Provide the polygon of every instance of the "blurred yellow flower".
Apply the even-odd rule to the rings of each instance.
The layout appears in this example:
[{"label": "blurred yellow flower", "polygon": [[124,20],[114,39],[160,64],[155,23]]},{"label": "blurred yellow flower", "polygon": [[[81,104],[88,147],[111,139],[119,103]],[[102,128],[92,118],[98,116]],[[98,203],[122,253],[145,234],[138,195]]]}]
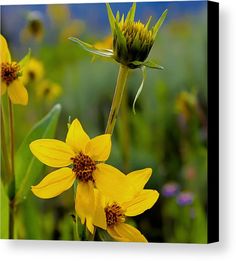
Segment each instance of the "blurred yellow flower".
[{"label": "blurred yellow flower", "polygon": [[54,23],[56,25],[61,24],[67,22],[70,18],[70,11],[68,6],[64,4],[51,4],[47,6],[47,11],[50,18],[53,24]]},{"label": "blurred yellow flower", "polygon": [[116,197],[112,199],[104,196],[97,190],[95,190],[95,204],[96,206],[93,218],[93,224],[107,231],[112,238],[118,241],[125,242],[147,242],[146,238],[141,234],[139,230],[129,224],[125,223],[126,217],[130,217],[135,216],[141,214],[145,211],[153,206],[159,197],[159,193],[155,190],[143,189],[151,174],[151,169],[142,169],[144,170],[135,171],[131,173],[126,176],[129,182],[129,186],[133,186],[137,190],[133,190],[134,196],[130,199],[125,199],[120,195],[122,195],[122,191],[116,195]]},{"label": "blurred yellow flower", "polygon": [[44,33],[44,27],[41,15],[40,13],[36,11],[33,11],[29,13],[27,17],[27,23],[25,27],[22,30],[20,34],[21,41],[24,43],[32,39],[33,39],[39,42],[43,39]]},{"label": "blurred yellow flower", "polygon": [[60,42],[67,42],[69,37],[72,35],[74,35],[79,36],[83,31],[85,26],[83,22],[75,19],[76,20],[73,20],[67,25],[63,28],[60,34],[59,38]]},{"label": "blurred yellow flower", "polygon": [[23,79],[24,84],[32,83],[33,82],[37,82],[42,79],[42,78],[44,74],[44,68],[42,62],[34,58],[31,58],[28,63],[27,66],[25,66],[24,72],[22,76],[22,81]]},{"label": "blurred yellow flower", "polygon": [[121,173],[113,167],[102,162],[106,161],[110,155],[111,147],[111,135],[109,134],[100,135],[90,139],[83,129],[78,119],[75,119],[70,126],[66,137],[66,141],[64,142],[54,139],[40,139],[32,142],[30,145],[31,152],[43,163],[51,167],[61,168],[47,175],[38,185],[32,187],[32,191],[37,197],[45,199],[52,198],[69,189],[77,179],[78,183],[75,204],[76,211],[81,220],[82,224],[86,223],[87,226],[91,233],[93,233],[92,219],[94,214],[95,204],[94,188],[95,186],[102,192],[110,197],[114,196],[121,191],[128,194],[130,193],[126,185],[126,176]]},{"label": "blurred yellow flower", "polygon": [[182,114],[187,121],[189,119],[191,115],[193,110],[196,109],[197,103],[196,95],[193,93],[188,92],[184,91],[177,96],[176,100],[176,104],[175,104],[177,112]]},{"label": "blurred yellow flower", "polygon": [[11,60],[11,56],[9,51],[7,42],[5,38],[1,35],[0,36],[0,48],[1,46],[0,53],[1,75],[1,95],[3,95],[7,90],[7,93],[12,103],[15,104],[27,105],[28,101],[28,94],[26,88],[25,88],[21,78],[23,71],[24,64],[26,63],[26,60],[28,60],[29,54],[24,57],[19,63],[16,62]]},{"label": "blurred yellow flower", "polygon": [[57,99],[61,94],[62,93],[62,89],[60,85],[56,83],[46,79],[41,81],[35,86],[36,96],[38,100],[42,100],[48,103],[50,103]]},{"label": "blurred yellow flower", "polygon": [[113,42],[113,38],[112,35],[109,35],[107,36],[101,41],[96,42],[94,45],[95,48],[100,49],[112,49]]}]

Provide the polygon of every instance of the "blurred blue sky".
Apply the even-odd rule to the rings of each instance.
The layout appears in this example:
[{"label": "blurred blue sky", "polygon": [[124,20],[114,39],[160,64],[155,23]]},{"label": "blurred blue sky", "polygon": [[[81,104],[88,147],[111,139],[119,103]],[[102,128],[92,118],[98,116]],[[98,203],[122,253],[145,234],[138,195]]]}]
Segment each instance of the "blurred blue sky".
[{"label": "blurred blue sky", "polygon": [[[141,21],[146,22],[151,14],[156,20],[167,7],[169,11],[166,22],[179,17],[197,14],[207,7],[207,1],[178,1],[174,2],[137,2],[136,20],[140,19]],[[28,11],[39,11],[46,25],[49,21],[47,14],[47,5],[14,5],[12,6],[2,6],[1,13],[2,33],[10,40],[16,43],[17,40],[15,35],[25,24]],[[105,3],[91,3],[89,4],[68,4],[70,9],[72,18],[77,18],[83,20],[90,32],[101,35],[105,35],[110,31],[107,15]],[[131,1],[130,3],[112,3],[111,6],[115,13],[118,9],[122,13],[127,13],[131,5]],[[154,18],[152,22],[155,22]]]}]

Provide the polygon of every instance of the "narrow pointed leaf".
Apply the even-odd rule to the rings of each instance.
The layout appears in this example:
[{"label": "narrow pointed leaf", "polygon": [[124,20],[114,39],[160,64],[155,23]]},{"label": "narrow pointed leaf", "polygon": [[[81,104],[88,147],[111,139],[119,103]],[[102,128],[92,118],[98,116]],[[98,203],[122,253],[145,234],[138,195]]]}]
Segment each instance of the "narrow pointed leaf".
[{"label": "narrow pointed leaf", "polygon": [[154,38],[155,38],[158,32],[166,17],[168,12],[167,8],[162,14],[161,16],[155,25],[153,29],[153,34]]},{"label": "narrow pointed leaf", "polygon": [[98,49],[89,44],[84,42],[79,39],[74,37],[71,37],[68,39],[78,44],[85,50],[93,54],[104,57],[113,57],[113,51],[108,49]]},{"label": "narrow pointed leaf", "polygon": [[144,62],[143,65],[150,68],[163,70],[165,68],[155,62],[151,60],[148,61]]},{"label": "narrow pointed leaf", "polygon": [[145,30],[146,28],[148,30],[152,17],[153,16],[150,16],[148,21],[145,26]]},{"label": "narrow pointed leaf", "polygon": [[136,3],[134,2],[131,8],[128,13],[126,18],[126,22],[133,22],[134,20],[136,8]]},{"label": "narrow pointed leaf", "polygon": [[20,62],[18,63],[22,69],[25,65],[27,65],[28,61],[29,62],[31,55],[31,49],[29,49],[28,52]]},{"label": "narrow pointed leaf", "polygon": [[15,165],[16,187],[16,203],[18,203],[27,197],[27,195],[30,190],[31,186],[41,178],[41,174],[44,168],[44,164],[37,160],[31,152],[29,148],[29,145],[32,141],[43,138],[54,138],[56,128],[61,110],[61,106],[58,104],[53,107],[53,108],[44,118],[35,125],[23,141],[16,153],[15,160]]},{"label": "narrow pointed leaf", "polygon": [[108,16],[109,21],[112,34],[113,34],[115,27],[115,18],[113,14],[112,10],[109,4],[110,3],[106,3],[107,10]]},{"label": "narrow pointed leaf", "polygon": [[121,44],[123,48],[127,51],[126,42],[126,40],[120,29],[118,24],[116,22],[115,24],[115,28],[118,40],[120,44],[120,46]]},{"label": "narrow pointed leaf", "polygon": [[136,102],[142,91],[146,77],[146,67],[144,66],[141,67],[142,73],[142,80],[141,85],[140,85],[135,97],[134,101],[133,102],[133,113],[136,114],[135,107]]},{"label": "narrow pointed leaf", "polygon": [[120,17],[120,12],[118,11],[116,15],[116,22],[119,23]]}]

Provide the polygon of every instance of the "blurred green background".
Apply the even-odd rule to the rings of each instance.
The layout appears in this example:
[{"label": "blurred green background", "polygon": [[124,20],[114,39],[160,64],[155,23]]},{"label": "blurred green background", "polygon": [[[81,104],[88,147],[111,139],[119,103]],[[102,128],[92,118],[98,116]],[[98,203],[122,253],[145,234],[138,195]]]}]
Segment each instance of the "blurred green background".
[{"label": "blurred green background", "polygon": [[[148,70],[144,89],[136,105],[136,116],[132,111],[132,103],[142,79],[139,69],[131,71],[121,110],[112,140],[112,153],[108,161],[125,173],[150,166],[153,170],[153,174],[146,187],[158,190],[161,196],[152,209],[128,221],[140,229],[150,242],[178,242],[207,243],[207,237],[207,70],[206,1],[195,2],[137,3],[137,18],[144,22],[153,14],[153,24],[165,9],[169,9],[168,18],[160,30],[150,56],[166,69],[162,71]],[[109,36],[109,25],[105,4],[96,4],[84,5],[74,5],[48,6],[44,5],[6,6],[2,7],[2,33],[8,41],[11,52],[16,60],[22,58],[30,47],[36,62],[29,66],[26,79],[29,96],[29,106],[15,106],[16,146],[17,148],[33,125],[40,119],[58,102],[63,106],[57,130],[56,138],[64,140],[67,132],[67,123],[70,117],[79,119],[87,133],[92,137],[104,132],[114,90],[119,64],[95,58],[67,39],[71,35],[93,44],[108,47],[111,43]],[[17,212],[17,227],[20,239],[51,239],[70,240],[74,238],[72,216],[74,212],[73,189],[51,200],[41,200],[30,193]],[[131,4],[126,3],[112,4],[112,9],[127,13]],[[39,181],[51,170],[47,167],[38,180]]]}]

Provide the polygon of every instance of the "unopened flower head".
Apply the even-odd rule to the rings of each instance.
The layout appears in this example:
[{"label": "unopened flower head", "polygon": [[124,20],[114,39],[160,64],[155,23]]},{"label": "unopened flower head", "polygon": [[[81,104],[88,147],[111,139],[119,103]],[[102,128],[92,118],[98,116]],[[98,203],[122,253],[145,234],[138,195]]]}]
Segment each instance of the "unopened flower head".
[{"label": "unopened flower head", "polygon": [[93,54],[104,57],[113,59],[122,64],[132,69],[143,67],[148,67],[156,69],[163,69],[163,67],[150,60],[146,62],[146,60],[153,45],[158,32],[165,19],[167,14],[167,10],[164,11],[159,19],[154,26],[150,28],[151,16],[146,24],[139,21],[134,21],[135,14],[136,8],[136,3],[133,4],[125,19],[124,13],[121,17],[119,11],[118,11],[115,17],[113,13],[109,4],[107,4],[107,10],[113,39],[112,40],[112,49],[104,47],[100,48],[95,45],[88,44],[74,37],[70,37],[69,39],[79,44],[83,48],[87,51]]},{"label": "unopened flower head", "polygon": [[111,28],[113,36],[113,47],[114,59],[118,62],[127,66],[131,68],[136,68],[142,66],[143,62],[146,60],[153,45],[158,31],[166,16],[167,10],[163,13],[161,17],[157,22],[155,26],[150,29],[149,27],[152,17],[150,17],[146,25],[139,21],[134,21],[136,7],[136,3],[134,3],[131,8],[125,19],[123,14],[121,18],[118,11],[115,18],[109,5],[107,3],[108,14]]}]

